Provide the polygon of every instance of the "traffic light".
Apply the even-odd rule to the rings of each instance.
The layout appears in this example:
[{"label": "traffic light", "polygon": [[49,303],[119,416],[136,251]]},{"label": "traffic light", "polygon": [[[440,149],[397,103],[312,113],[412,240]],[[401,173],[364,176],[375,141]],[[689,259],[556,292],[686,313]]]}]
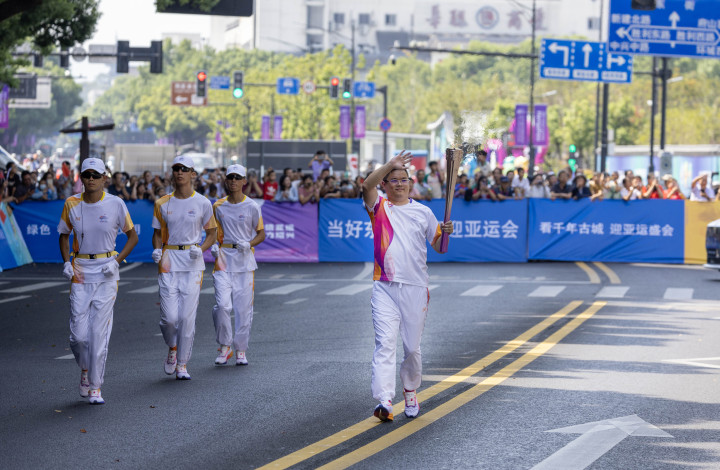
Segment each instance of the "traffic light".
[{"label": "traffic light", "polygon": [[343,91],[342,95],[343,99],[350,99],[352,96],[351,87],[352,83],[351,79],[347,78],[343,80]]},{"label": "traffic light", "polygon": [[651,11],[656,9],[656,0],[631,0],[631,8],[637,10]]},{"label": "traffic light", "polygon": [[67,49],[61,49],[59,59],[60,67],[67,69],[69,66],[69,53]]},{"label": "traffic light", "polygon": [[233,85],[232,94],[234,98],[239,99],[244,96],[244,85],[243,83],[244,75],[242,71],[233,71]]},{"label": "traffic light", "polygon": [[116,70],[117,73],[129,73],[129,60],[130,50],[129,41],[117,41],[117,47]]},{"label": "traffic light", "polygon": [[339,94],[339,78],[334,76],[331,80],[330,85],[330,98],[337,99]]},{"label": "traffic light", "polygon": [[198,71],[196,75],[196,96],[201,97],[201,98],[206,97],[207,87],[207,74],[204,70],[202,71]]},{"label": "traffic light", "polygon": [[572,171],[575,171],[577,166],[577,149],[576,145],[572,144],[570,144],[568,148],[569,150],[568,166],[570,167]]}]

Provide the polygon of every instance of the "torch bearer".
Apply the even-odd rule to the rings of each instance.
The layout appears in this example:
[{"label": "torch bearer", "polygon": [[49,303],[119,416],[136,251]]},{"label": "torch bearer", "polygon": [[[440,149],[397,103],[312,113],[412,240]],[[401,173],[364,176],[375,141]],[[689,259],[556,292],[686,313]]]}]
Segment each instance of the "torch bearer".
[{"label": "torch bearer", "polygon": [[[446,178],[447,184],[444,220],[445,223],[450,222],[452,202],[453,202],[455,186],[457,178],[458,169],[462,162],[463,158],[463,150],[461,149],[447,148],[445,157],[446,159]],[[442,232],[440,253],[446,253],[448,248],[449,234]]]}]

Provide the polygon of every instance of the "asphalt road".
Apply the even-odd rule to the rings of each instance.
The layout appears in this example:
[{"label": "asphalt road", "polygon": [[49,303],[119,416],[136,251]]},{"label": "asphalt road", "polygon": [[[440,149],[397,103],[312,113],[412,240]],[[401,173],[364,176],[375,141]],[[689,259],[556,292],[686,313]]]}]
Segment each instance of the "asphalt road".
[{"label": "asphalt road", "polygon": [[201,297],[189,381],[178,381],[162,372],[167,348],[159,334],[156,265],[128,265],[122,270],[103,391],[105,406],[91,406],[77,394],[79,372],[68,345],[68,288],[59,265],[34,265],[0,273],[0,468],[279,468],[292,468],[543,469],[720,469],[720,273],[700,268],[590,263],[471,264],[431,264],[431,304],[423,341],[424,382],[420,390],[421,415],[412,421],[402,414],[402,395],[399,380],[394,423],[379,423],[370,415],[375,404],[370,393],[370,363],[374,344],[369,302],[371,286],[369,264],[262,264],[255,276],[255,316],[246,367],[213,365],[217,350],[212,322],[212,276],[207,271]]}]

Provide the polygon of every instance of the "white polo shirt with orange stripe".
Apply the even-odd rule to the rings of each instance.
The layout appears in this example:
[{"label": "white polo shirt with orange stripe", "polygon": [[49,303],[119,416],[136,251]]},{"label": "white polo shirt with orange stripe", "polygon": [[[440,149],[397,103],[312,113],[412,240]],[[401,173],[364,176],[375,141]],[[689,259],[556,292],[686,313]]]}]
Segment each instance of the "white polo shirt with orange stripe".
[{"label": "white polo shirt with orange stripe", "polygon": [[[202,238],[202,231],[218,227],[213,214],[212,204],[207,198],[194,191],[190,197],[183,199],[175,197],[174,192],[155,201],[152,228],[161,230],[161,237],[163,245],[187,245],[201,244]],[[205,266],[202,256],[192,260],[187,249],[183,250],[163,249],[163,256],[159,264],[159,273],[190,271],[203,271]]]},{"label": "white polo shirt with orange stripe", "polygon": [[[115,251],[116,238],[119,230],[124,233],[131,230],[134,226],[124,201],[116,196],[103,192],[101,199],[95,203],[88,203],[82,200],[83,193],[73,195],[66,200],[58,227],[58,233],[67,234],[73,233],[73,252],[79,254],[101,254]],[[102,269],[106,264],[115,262],[114,257],[90,259],[81,259],[73,257],[74,283],[91,283],[120,280],[117,270],[112,278],[102,273]]]},{"label": "white polo shirt with orange stripe", "polygon": [[[213,209],[218,228],[217,238],[219,243],[236,244],[240,242],[249,242],[256,236],[257,232],[264,229],[263,221],[260,206],[251,198],[244,196],[243,200],[234,204],[229,202],[226,197],[215,202]],[[238,272],[245,272],[257,270],[257,264],[252,251],[240,252],[234,248],[221,248],[220,253],[215,263],[215,271]]]}]

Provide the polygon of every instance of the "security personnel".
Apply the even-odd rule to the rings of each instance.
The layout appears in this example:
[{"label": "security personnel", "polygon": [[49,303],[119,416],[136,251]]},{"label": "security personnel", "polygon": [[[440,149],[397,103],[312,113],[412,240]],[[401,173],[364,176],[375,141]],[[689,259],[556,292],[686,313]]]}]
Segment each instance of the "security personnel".
[{"label": "security personnel", "polygon": [[[70,345],[76,360],[81,369],[80,396],[89,398],[90,404],[105,404],[101,392],[113,319],[113,307],[116,299],[119,276],[119,263],[123,261],[137,244],[138,237],[125,204],[120,198],[103,192],[107,178],[105,165],[101,159],[87,158],[81,165],[81,179],[85,190],[80,194],[75,194],[66,200],[58,227],[60,251],[64,262],[63,276],[72,281],[70,296]],[[114,251],[118,228],[129,237],[121,252]],[[69,234],[73,232],[73,253],[69,249]]]},{"label": "security personnel", "polygon": [[[214,204],[213,209],[218,226],[218,244],[213,244],[211,251],[216,260],[213,276],[215,289],[216,304],[213,309],[213,318],[216,331],[216,339],[221,348],[215,362],[219,365],[226,364],[233,353],[231,345],[235,348],[236,365],[248,365],[246,354],[248,345],[253,314],[254,282],[254,271],[257,267],[252,249],[265,239],[265,234],[260,207],[256,202],[243,194],[242,189],[245,184],[246,170],[242,165],[229,165],[226,174],[226,187],[228,196],[219,200]],[[231,314],[234,310],[235,330],[232,334]]]},{"label": "security personnel", "polygon": [[[160,328],[169,350],[164,365],[165,373],[169,375],[175,374],[178,380],[187,380],[191,378],[187,370],[187,364],[190,359],[195,331],[195,321],[205,266],[202,253],[215,242],[217,229],[210,201],[193,190],[193,179],[197,176],[192,158],[182,154],[174,159],[172,169],[175,192],[156,200],[152,225],[154,229],[152,259],[160,265],[158,278],[161,309]],[[207,237],[201,245],[202,230]]]}]

